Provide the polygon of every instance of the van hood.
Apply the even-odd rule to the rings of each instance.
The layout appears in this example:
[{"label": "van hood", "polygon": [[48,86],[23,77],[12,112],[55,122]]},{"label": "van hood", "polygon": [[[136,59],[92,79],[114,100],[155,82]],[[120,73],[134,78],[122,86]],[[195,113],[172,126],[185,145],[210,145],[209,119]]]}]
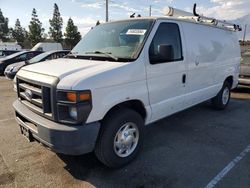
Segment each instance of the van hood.
[{"label": "van hood", "polygon": [[86,77],[86,73],[88,75],[97,74],[101,69],[102,71],[108,69],[115,67],[121,66],[121,63],[114,62],[100,61],[85,60],[77,59],[71,59],[63,58],[61,59],[57,59],[38,63],[26,66],[21,70],[26,70],[28,71],[51,76],[58,77],[60,80],[67,76],[75,73],[84,71]]},{"label": "van hood", "polygon": [[[58,59],[47,61],[25,66],[20,70],[23,70],[40,74],[47,75],[59,78],[59,82],[57,86],[58,89],[72,89],[79,90],[84,87],[89,88],[96,88],[119,84],[129,82],[138,78],[138,74],[133,71],[131,72],[128,66],[136,63],[130,63],[119,62],[101,61],[87,60],[77,59],[73,59],[61,58],[63,59]],[[140,72],[142,71],[140,68]]]}]

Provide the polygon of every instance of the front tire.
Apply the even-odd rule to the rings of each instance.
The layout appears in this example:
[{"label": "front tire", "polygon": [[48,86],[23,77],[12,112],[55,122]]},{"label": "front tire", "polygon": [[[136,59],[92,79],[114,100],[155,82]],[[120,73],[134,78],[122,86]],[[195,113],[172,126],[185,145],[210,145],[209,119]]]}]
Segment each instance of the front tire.
[{"label": "front tire", "polygon": [[104,164],[109,167],[113,168],[117,168],[122,166],[128,163],[134,159],[137,155],[142,146],[143,138],[143,134],[144,122],[141,116],[136,112],[130,109],[122,108],[123,109],[118,109],[109,114],[104,120],[102,126],[100,134],[96,144],[95,153],[98,159]]},{"label": "front tire", "polygon": [[212,104],[213,107],[218,110],[222,110],[226,108],[230,100],[231,94],[231,84],[227,81],[225,81],[223,86],[219,93],[218,93],[216,97],[215,97],[211,100]]}]

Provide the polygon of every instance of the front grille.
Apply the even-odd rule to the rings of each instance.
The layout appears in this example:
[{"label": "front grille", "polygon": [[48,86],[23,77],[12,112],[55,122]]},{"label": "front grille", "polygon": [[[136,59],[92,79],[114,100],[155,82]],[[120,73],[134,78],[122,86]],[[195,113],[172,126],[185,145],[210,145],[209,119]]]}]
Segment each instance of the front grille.
[{"label": "front grille", "polygon": [[52,118],[52,114],[51,95],[51,88],[47,86],[36,83],[31,82],[33,81],[28,81],[21,79],[18,78],[17,81],[18,96],[22,103],[32,110],[38,113],[47,117]]}]

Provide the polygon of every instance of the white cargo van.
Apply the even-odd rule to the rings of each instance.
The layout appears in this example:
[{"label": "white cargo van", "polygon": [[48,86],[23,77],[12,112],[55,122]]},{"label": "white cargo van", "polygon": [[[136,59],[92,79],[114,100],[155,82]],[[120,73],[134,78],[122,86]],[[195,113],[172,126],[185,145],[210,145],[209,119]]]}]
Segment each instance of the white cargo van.
[{"label": "white cargo van", "polygon": [[210,99],[215,109],[223,109],[228,105],[230,98],[230,90],[236,87],[238,82],[240,57],[240,47],[235,32],[239,27],[225,22],[221,23],[216,20],[211,21],[207,18],[195,15],[191,18],[187,16],[176,17],[172,15],[163,17],[138,18],[112,22],[100,25],[92,29],[76,46],[68,57],[23,67],[17,74],[17,87],[18,99],[14,103],[16,118],[22,132],[30,141],[35,140],[50,148],[56,152],[71,155],[78,155],[94,151],[99,160],[109,167],[119,167],[131,161],[138,153],[142,145],[144,126],[170,115]]},{"label": "white cargo van", "polygon": [[39,42],[41,43],[37,43],[31,50],[32,51],[45,51],[43,52],[58,50],[56,51],[63,50],[61,43],[55,43],[43,42]]},{"label": "white cargo van", "polygon": [[8,50],[15,51],[13,50],[18,51],[22,50],[22,48],[19,44],[15,43],[7,42],[0,42],[0,50]]}]

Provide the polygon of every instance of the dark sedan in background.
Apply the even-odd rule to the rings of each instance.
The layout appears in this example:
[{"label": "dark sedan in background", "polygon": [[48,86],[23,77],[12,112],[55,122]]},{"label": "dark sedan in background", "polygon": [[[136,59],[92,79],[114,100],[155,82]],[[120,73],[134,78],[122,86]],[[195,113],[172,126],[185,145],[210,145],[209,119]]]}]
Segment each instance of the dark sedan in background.
[{"label": "dark sedan in background", "polygon": [[17,62],[24,61],[28,60],[34,57],[39,54],[44,53],[41,51],[20,51],[22,52],[18,52],[13,54],[0,59],[0,75],[4,75],[4,71],[8,65],[12,64]]},{"label": "dark sedan in background", "polygon": [[240,67],[240,72],[239,85],[248,86],[250,86],[250,52],[246,52],[242,54],[242,59]]},{"label": "dark sedan in background", "polygon": [[45,52],[36,56],[33,58],[29,60],[23,61],[16,63],[12,64],[8,66],[7,67],[4,72],[5,76],[11,79],[13,79],[20,68],[26,65],[27,65],[44,61],[49,60],[60,58],[61,58],[68,54],[71,51],[66,50],[62,50],[60,51],[51,51]]},{"label": "dark sedan in background", "polygon": [[19,52],[20,51],[14,50],[0,50],[0,58],[3,58],[9,55]]}]

